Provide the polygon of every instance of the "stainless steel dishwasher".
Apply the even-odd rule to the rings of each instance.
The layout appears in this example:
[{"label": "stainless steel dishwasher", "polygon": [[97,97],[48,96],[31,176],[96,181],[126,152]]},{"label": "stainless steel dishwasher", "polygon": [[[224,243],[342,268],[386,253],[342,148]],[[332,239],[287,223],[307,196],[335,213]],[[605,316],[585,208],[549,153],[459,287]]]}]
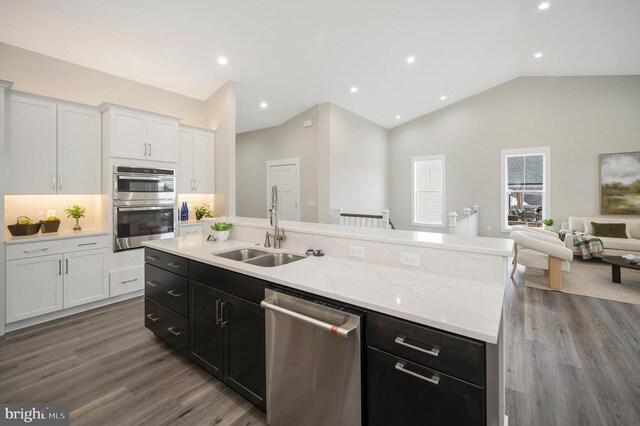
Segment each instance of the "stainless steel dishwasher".
[{"label": "stainless steel dishwasher", "polygon": [[360,324],[363,313],[346,308],[329,302],[279,289],[265,289],[265,298],[261,303],[266,315],[266,405],[267,423],[273,426],[302,425],[361,425],[361,340]]}]

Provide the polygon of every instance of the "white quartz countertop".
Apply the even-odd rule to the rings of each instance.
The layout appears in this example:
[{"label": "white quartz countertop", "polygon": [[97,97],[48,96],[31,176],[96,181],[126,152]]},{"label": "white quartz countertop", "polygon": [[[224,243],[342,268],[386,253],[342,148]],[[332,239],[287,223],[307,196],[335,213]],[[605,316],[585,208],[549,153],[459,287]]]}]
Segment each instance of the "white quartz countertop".
[{"label": "white quartz countertop", "polygon": [[[388,266],[355,259],[331,256],[309,257],[299,261],[276,267],[261,267],[215,256],[214,254],[234,249],[246,247],[265,249],[254,244],[231,240],[224,242],[206,242],[200,234],[178,238],[145,242],[145,246],[289,287],[364,308],[490,343],[496,344],[500,329],[505,287],[501,284],[454,277],[402,267]],[[284,249],[276,251],[295,253]]]},{"label": "white quartz countertop", "polygon": [[[503,238],[479,237],[417,231],[382,229],[344,226],[340,225],[290,221],[280,221],[279,226],[283,229],[303,233],[335,237],[342,237],[354,239],[392,243],[466,252],[487,254],[503,256],[512,256],[514,251],[514,240]],[[199,221],[203,223],[228,222],[233,224],[264,229],[272,229],[268,219],[240,217],[220,217],[216,218],[204,218]]]},{"label": "white quartz countertop", "polygon": [[48,241],[65,239],[103,235],[107,235],[111,232],[104,230],[81,230],[79,231],[67,231],[47,233],[38,233],[33,235],[23,236],[12,236],[9,234],[5,234],[5,239],[4,243],[8,245],[26,243],[30,243],[38,241]]}]

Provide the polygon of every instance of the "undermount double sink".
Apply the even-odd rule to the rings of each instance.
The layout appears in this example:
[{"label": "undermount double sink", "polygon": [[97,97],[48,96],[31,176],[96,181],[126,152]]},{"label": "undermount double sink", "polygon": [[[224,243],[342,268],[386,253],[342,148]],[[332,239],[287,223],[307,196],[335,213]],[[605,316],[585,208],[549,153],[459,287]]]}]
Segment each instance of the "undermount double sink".
[{"label": "undermount double sink", "polygon": [[214,254],[216,256],[225,258],[249,264],[265,267],[271,267],[280,266],[300,260],[304,259],[306,257],[287,253],[275,253],[257,249],[245,248]]}]

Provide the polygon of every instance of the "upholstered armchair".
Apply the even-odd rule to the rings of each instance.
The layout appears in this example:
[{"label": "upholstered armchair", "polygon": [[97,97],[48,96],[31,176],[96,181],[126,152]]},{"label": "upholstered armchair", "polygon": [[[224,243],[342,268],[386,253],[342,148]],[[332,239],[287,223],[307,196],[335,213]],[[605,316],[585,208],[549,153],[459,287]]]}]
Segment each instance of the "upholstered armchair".
[{"label": "upholstered armchair", "polygon": [[[565,247],[556,234],[543,230],[538,230],[542,232],[527,230],[518,230],[511,232],[510,237],[516,242],[516,248],[511,276],[513,277],[518,263],[526,267],[545,270],[545,274],[549,275],[549,285],[551,289],[560,290],[562,283],[562,272],[568,272],[570,269],[570,262],[573,257],[573,252],[569,249]],[[544,233],[549,232],[550,236]]]}]

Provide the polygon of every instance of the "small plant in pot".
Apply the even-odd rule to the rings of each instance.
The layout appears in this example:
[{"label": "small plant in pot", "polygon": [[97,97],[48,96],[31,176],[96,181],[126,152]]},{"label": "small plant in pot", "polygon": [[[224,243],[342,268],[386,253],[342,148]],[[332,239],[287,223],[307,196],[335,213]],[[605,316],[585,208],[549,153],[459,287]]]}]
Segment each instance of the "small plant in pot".
[{"label": "small plant in pot", "polygon": [[74,230],[81,230],[80,224],[79,223],[79,219],[85,217],[86,208],[78,206],[79,205],[74,205],[65,209],[65,213],[66,213],[68,218],[73,218],[76,220],[76,224],[73,229]]},{"label": "small plant in pot", "polygon": [[554,222],[554,220],[550,218],[547,218],[542,220],[543,226],[544,224],[544,229],[552,229]]},{"label": "small plant in pot", "polygon": [[211,228],[213,232],[213,235],[216,241],[226,241],[229,237],[230,231],[233,225],[229,223],[215,223]]},{"label": "small plant in pot", "polygon": [[203,204],[199,206],[196,206],[195,211],[196,219],[199,220],[202,218],[209,218],[213,217],[212,213],[206,204]]},{"label": "small plant in pot", "polygon": [[61,222],[60,219],[55,216],[50,216],[45,220],[41,221],[42,227],[41,229],[43,233],[46,233],[57,232],[59,228]]}]

